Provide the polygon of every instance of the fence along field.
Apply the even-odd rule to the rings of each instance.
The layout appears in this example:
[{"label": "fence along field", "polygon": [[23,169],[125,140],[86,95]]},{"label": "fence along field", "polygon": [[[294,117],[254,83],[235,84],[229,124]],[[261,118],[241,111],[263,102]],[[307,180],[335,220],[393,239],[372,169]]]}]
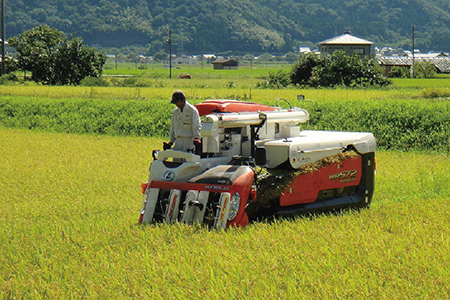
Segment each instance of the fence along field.
[{"label": "fence along field", "polygon": [[[448,145],[448,99],[429,97],[425,90],[413,88],[382,90],[262,90],[243,88],[226,88],[227,81],[218,81],[224,88],[188,87],[186,91],[195,104],[203,99],[235,96],[273,104],[278,96],[309,110],[312,118],[308,128],[342,129],[361,126],[390,142],[385,148],[402,149],[377,152],[376,190],[371,208],[361,212],[319,216],[269,223],[257,223],[245,228],[220,232],[178,225],[136,226],[141,200],[140,183],[146,179],[152,149],[160,148],[167,124],[161,119],[172,110],[167,102],[173,89],[186,82],[174,80],[171,86],[156,88],[0,87],[0,168],[3,178],[0,182],[1,206],[4,213],[0,215],[0,299],[135,298],[176,299],[199,298],[265,299],[357,298],[450,298],[448,287],[450,283],[449,222],[450,184]],[[162,128],[152,127],[151,133],[135,131],[153,124],[152,113],[159,113]],[[120,131],[116,124],[135,124],[142,119],[149,123]],[[434,138],[433,152],[420,151],[423,139],[430,146]],[[305,94],[310,101],[296,102],[296,94]],[[91,131],[95,117],[103,131]],[[438,87],[439,96],[447,91]]]}]

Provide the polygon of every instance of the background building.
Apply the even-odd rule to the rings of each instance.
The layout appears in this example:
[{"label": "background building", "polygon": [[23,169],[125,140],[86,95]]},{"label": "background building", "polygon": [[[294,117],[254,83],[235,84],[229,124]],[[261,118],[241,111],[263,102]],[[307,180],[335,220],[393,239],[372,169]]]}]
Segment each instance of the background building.
[{"label": "background building", "polygon": [[348,33],[320,42],[318,45],[321,53],[326,53],[331,54],[336,51],[341,50],[345,51],[347,55],[352,55],[356,54],[362,57],[369,56],[372,54],[372,48],[373,42],[360,38],[354,36]]},{"label": "background building", "polygon": [[212,63],[214,67],[212,68],[217,69],[237,69],[237,68],[239,64],[238,62],[232,59],[225,60],[221,60],[219,59],[213,62]]}]

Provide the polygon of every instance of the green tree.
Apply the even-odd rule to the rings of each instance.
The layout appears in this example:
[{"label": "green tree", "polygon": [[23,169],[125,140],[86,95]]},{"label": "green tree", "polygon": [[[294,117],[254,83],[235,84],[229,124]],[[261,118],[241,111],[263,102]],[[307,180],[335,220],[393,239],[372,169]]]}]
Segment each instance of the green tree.
[{"label": "green tree", "polygon": [[318,54],[311,52],[303,56],[293,67],[290,75],[292,83],[303,85],[309,85],[312,78],[312,69],[316,66],[323,63]]},{"label": "green tree", "polygon": [[350,56],[346,55],[344,51],[337,51],[330,55],[324,55],[320,56],[313,54],[307,54],[294,66],[291,72],[291,79],[294,84],[308,85],[316,87],[320,86],[329,87],[340,85],[352,87],[356,86],[377,85],[383,86],[390,84],[390,81],[383,76],[381,69],[375,60],[367,57],[361,59],[358,55]]},{"label": "green tree", "polygon": [[73,39],[60,45],[57,50],[57,58],[55,62],[55,70],[53,75],[51,84],[63,84],[78,85],[85,77],[100,77],[103,70],[103,66],[106,61],[106,56],[101,52],[96,51],[94,48],[86,46],[81,38],[73,38]]},{"label": "green tree", "polygon": [[168,58],[168,54],[163,51],[158,51],[160,52],[155,53],[153,57],[155,61],[160,61]]},{"label": "green tree", "polygon": [[411,76],[411,72],[410,67],[406,66],[393,66],[390,72],[390,77],[395,78],[408,78]]},{"label": "green tree", "polygon": [[298,53],[288,52],[286,55],[286,61],[291,62],[295,62],[299,59],[299,55]]},{"label": "green tree", "polygon": [[160,51],[163,51],[165,46],[165,45],[162,41],[158,40],[156,40],[147,45],[146,48],[144,55],[150,56],[151,55]]},{"label": "green tree", "polygon": [[64,42],[64,33],[46,26],[39,26],[24,32],[17,37],[14,37],[8,40],[10,46],[16,49],[17,53],[17,67],[22,70],[32,72],[32,79],[37,82],[50,82],[53,71],[53,63],[56,58],[56,50],[58,45]]},{"label": "green tree", "polygon": [[139,58],[140,58],[138,53],[132,52],[131,52],[127,55],[127,59],[130,63],[131,62],[135,64],[135,68],[137,69],[138,61],[139,63]]},{"label": "green tree", "polygon": [[273,56],[271,54],[267,53],[264,53],[260,55],[258,59],[260,61],[264,62],[268,62],[272,60]]},{"label": "green tree", "polygon": [[8,74],[17,70],[18,70],[17,62],[16,61],[12,56],[9,55],[5,57],[5,68],[6,74]]},{"label": "green tree", "polygon": [[423,60],[415,62],[413,67],[414,71],[414,76],[417,78],[431,78],[435,76],[436,74],[436,68],[433,63]]},{"label": "green tree", "polygon": [[8,40],[10,46],[15,48],[17,52],[17,67],[24,71],[30,71],[35,82],[54,85],[59,84],[71,84],[75,85],[79,84],[81,80],[88,76],[97,77],[101,75],[103,66],[106,61],[106,57],[103,53],[96,50],[83,44],[82,38],[75,38],[68,41],[64,33],[45,25],[42,25],[24,32],[17,37],[14,37]]}]

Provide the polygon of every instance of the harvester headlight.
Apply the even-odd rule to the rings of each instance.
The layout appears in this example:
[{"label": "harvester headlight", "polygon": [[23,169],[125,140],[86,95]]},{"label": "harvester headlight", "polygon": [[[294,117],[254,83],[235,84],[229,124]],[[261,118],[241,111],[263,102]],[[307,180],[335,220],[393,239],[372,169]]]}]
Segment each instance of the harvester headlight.
[{"label": "harvester headlight", "polygon": [[237,215],[239,211],[240,205],[240,201],[241,199],[239,193],[234,193],[230,201],[230,208],[228,216],[228,221],[232,221]]}]

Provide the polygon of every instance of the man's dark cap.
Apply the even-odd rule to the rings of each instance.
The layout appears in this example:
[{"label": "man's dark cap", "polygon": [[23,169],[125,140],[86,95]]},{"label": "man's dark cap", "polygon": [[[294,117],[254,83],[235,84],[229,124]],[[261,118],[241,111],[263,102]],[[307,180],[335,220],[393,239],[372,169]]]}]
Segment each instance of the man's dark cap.
[{"label": "man's dark cap", "polygon": [[171,103],[175,104],[179,101],[181,100],[185,100],[185,96],[183,92],[179,90],[178,90],[173,93]]}]

